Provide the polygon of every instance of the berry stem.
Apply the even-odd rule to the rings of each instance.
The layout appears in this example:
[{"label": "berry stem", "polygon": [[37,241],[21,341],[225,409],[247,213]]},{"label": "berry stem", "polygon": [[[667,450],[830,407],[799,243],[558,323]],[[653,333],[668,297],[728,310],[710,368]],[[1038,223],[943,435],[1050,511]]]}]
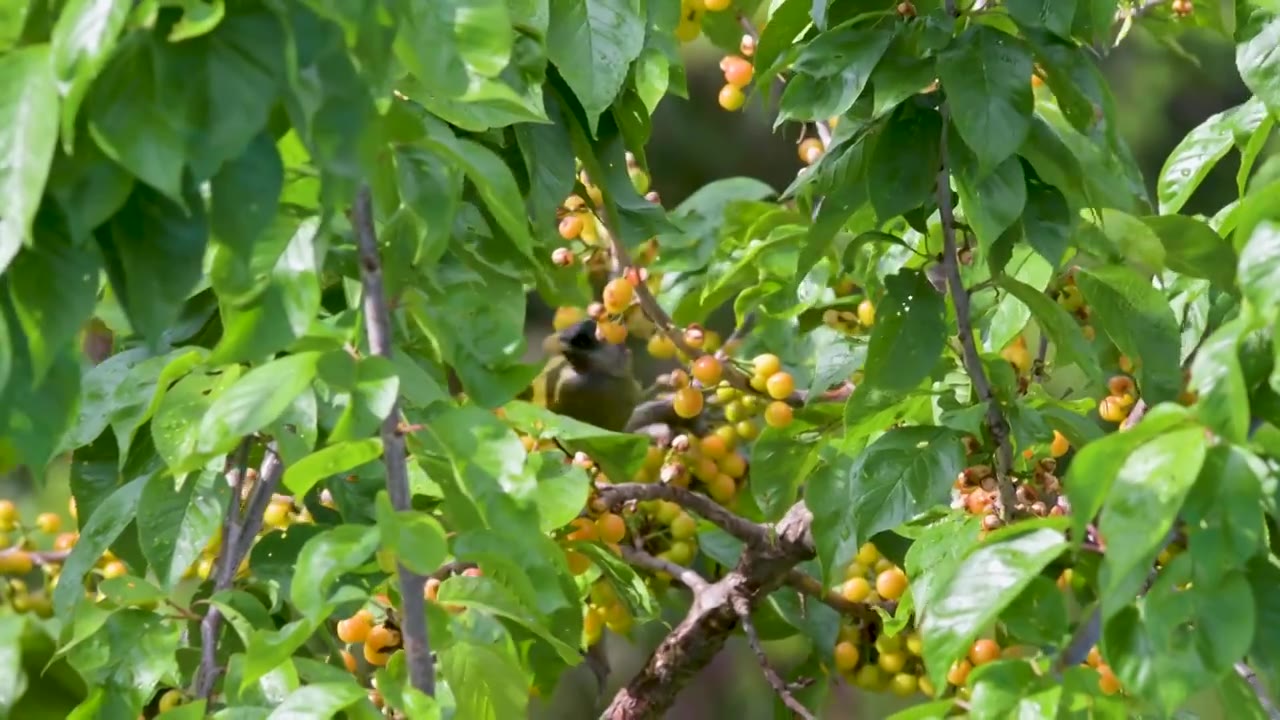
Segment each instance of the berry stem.
[{"label": "berry stem", "polygon": [[801,593],[817,600],[843,615],[852,617],[863,623],[874,622],[877,614],[874,608],[878,606],[891,614],[896,610],[897,602],[889,601],[879,603],[855,602],[849,600],[839,594],[824,587],[817,579],[798,569],[792,569],[785,578],[786,584]]},{"label": "berry stem", "polygon": [[[968,291],[964,286],[960,273],[955,218],[951,200],[950,174],[948,154],[948,137],[950,120],[948,103],[944,100],[939,109],[942,119],[940,154],[941,163],[936,190],[944,242],[944,248],[942,260],[947,287],[956,311],[958,335],[962,348],[963,364],[972,381],[979,401],[986,404],[985,422],[996,444],[995,469],[999,493],[1001,519],[1007,521],[1014,510],[1017,493],[1009,474],[1013,466],[1013,451],[1009,436],[1009,426],[995,398],[980,357],[973,333]],[[954,0],[947,0],[948,11],[954,11]]]},{"label": "berry stem", "polygon": [[[392,323],[382,280],[382,272],[372,208],[371,192],[367,184],[362,184],[357,193],[351,216],[359,253],[366,333],[370,354],[390,358],[392,351]],[[412,571],[402,563],[397,562],[402,607],[404,647],[410,680],[413,687],[430,696],[435,694],[435,673],[427,627],[424,591],[426,577]],[[398,511],[412,511],[404,436],[400,431],[400,410],[398,399],[382,423],[383,460],[386,470],[386,487],[393,508]]]}]

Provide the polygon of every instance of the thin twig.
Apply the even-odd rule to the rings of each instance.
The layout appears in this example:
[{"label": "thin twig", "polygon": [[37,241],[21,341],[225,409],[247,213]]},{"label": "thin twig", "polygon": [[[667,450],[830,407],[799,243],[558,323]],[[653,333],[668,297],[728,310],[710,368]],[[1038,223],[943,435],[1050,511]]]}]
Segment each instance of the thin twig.
[{"label": "thin twig", "polygon": [[[244,437],[233,456],[227,458],[234,474],[231,491],[224,513],[221,544],[215,563],[213,593],[230,589],[239,563],[237,556],[243,528],[242,494],[248,471],[248,459],[252,442],[252,437]],[[220,611],[210,603],[200,624],[201,644],[201,659],[193,681],[193,696],[207,701],[212,695],[220,670],[217,664],[216,654],[222,619]]]},{"label": "thin twig", "polygon": [[1234,663],[1234,671],[1250,685],[1262,707],[1270,720],[1280,720],[1280,711],[1270,697],[1268,692],[1254,670],[1242,661]]},{"label": "thin twig", "polygon": [[70,554],[71,550],[58,550],[44,551],[28,550],[20,545],[16,545],[5,549],[0,550],[0,559],[10,555],[17,555],[23,553],[29,556],[34,565],[48,566],[59,565],[63,563]]},{"label": "thin twig", "polygon": [[[390,358],[392,351],[392,323],[382,280],[382,272],[372,208],[371,190],[363,183],[357,193],[351,216],[358,246],[363,292],[363,306],[365,326],[370,354]],[[426,619],[424,589],[426,577],[412,571],[402,563],[397,562],[402,608],[402,633],[411,686],[430,696],[435,694],[435,677]],[[412,510],[407,468],[404,436],[399,432],[400,412],[398,398],[381,425],[387,491],[393,508],[398,511]]]},{"label": "thin twig", "polygon": [[[986,405],[985,422],[996,444],[995,467],[1002,519],[1008,520],[1016,505],[1016,492],[1009,474],[1013,465],[1013,452],[1009,437],[1009,426],[996,400],[982,364],[973,333],[969,297],[960,275],[955,220],[951,199],[948,141],[949,111],[946,101],[939,106],[942,118],[941,149],[941,167],[938,177],[936,193],[942,222],[944,245],[942,261],[949,291],[956,311],[958,334],[963,350],[963,364],[972,382],[979,400]],[[948,1],[948,10],[954,10],[954,2]]]},{"label": "thin twig", "polygon": [[624,546],[620,546],[622,557],[630,564],[657,573],[666,573],[683,584],[696,594],[704,592],[711,584],[695,571],[665,559],[651,555],[645,551]]},{"label": "thin twig", "polygon": [[830,607],[840,614],[855,618],[864,622],[869,622],[875,619],[877,615],[874,608],[877,605],[889,613],[894,613],[897,603],[891,601],[874,604],[870,603],[850,601],[839,594],[824,587],[821,582],[799,569],[791,569],[785,579],[786,584],[801,593],[817,600]]},{"label": "thin twig", "polygon": [[749,644],[755,655],[768,682],[785,706],[796,714],[796,716],[805,720],[815,720],[813,714],[791,694],[787,683],[771,664],[761,644],[760,637],[750,617],[750,605],[745,598],[736,595],[732,598],[733,608],[738,616]]}]

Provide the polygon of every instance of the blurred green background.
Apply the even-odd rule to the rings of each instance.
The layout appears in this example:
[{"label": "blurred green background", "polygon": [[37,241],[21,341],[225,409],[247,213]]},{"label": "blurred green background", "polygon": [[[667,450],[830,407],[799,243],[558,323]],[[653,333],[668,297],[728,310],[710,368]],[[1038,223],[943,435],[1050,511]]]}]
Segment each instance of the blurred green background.
[{"label": "blurred green background", "polygon": [[[720,53],[701,40],[686,47],[689,99],[667,98],[656,112],[648,155],[653,185],[669,209],[709,181],[732,176],[758,177],[781,191],[802,167],[796,153],[799,131],[794,125],[771,130],[773,111],[755,97],[742,112],[727,113],[715,101],[723,80],[718,64]],[[1248,95],[1235,71],[1233,46],[1220,39],[1198,34],[1186,34],[1178,51],[1160,43],[1136,29],[1124,45],[1101,62],[1119,106],[1120,129],[1129,142],[1152,192],[1166,155],[1186,133],[1210,115],[1244,101]],[[751,653],[739,637],[734,639],[720,657],[686,688],[668,717],[677,720],[720,718],[750,720],[784,717]],[[67,510],[67,465],[64,461],[51,468],[46,483],[35,483],[22,471],[0,477],[0,497],[14,498],[27,519],[46,509],[63,514],[65,527],[73,526]],[[581,667],[568,675],[556,696],[534,708],[536,717],[570,720],[593,718],[594,682]],[[667,629],[657,624],[637,630],[632,641],[611,635],[607,639],[613,673],[609,693],[636,672]],[[881,718],[913,702],[862,694],[843,686],[835,688],[821,718]],[[1232,154],[1212,172],[1186,210],[1211,215],[1235,197],[1236,156]],[[785,673],[808,652],[803,642],[768,645],[777,667]],[[531,297],[528,335],[536,339],[549,332],[552,308]],[[666,620],[674,626],[680,614],[672,609]],[[1219,716],[1211,710],[1201,716],[1211,718]]]}]

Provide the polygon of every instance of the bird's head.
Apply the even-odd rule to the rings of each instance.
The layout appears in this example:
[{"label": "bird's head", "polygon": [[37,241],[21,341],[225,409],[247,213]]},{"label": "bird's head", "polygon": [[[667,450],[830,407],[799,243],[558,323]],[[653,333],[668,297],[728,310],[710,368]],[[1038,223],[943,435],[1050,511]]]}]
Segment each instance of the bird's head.
[{"label": "bird's head", "polygon": [[630,371],[630,354],[625,345],[608,343],[598,336],[596,322],[590,319],[586,319],[568,327],[551,338],[552,349],[563,356],[576,371],[583,374],[602,373],[613,375],[627,375]]}]

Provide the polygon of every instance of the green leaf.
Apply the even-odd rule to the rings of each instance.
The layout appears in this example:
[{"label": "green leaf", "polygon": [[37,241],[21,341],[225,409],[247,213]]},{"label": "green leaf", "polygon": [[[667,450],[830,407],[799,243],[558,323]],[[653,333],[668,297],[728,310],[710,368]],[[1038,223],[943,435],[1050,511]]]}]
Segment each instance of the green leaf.
[{"label": "green leaf", "polygon": [[938,601],[931,605],[920,626],[924,642],[924,659],[930,678],[937,687],[945,687],[945,677],[952,662],[965,655],[972,642],[1040,573],[1045,567],[1069,546],[1062,532],[1045,526],[988,539],[968,553],[943,590],[937,590]]},{"label": "green leaf", "polygon": [[499,156],[483,145],[471,140],[434,136],[421,139],[427,146],[461,168],[470,180],[507,237],[521,254],[533,259],[534,245],[529,229],[529,223],[521,193],[512,172]]},{"label": "green leaf", "polygon": [[535,497],[541,532],[551,532],[566,525],[579,515],[586,504],[590,493],[591,481],[583,468],[563,462],[563,456],[558,449],[553,452],[532,453],[529,460],[534,465],[537,475],[537,488]]},{"label": "green leaf", "polygon": [[1071,498],[1073,523],[1071,536],[1078,542],[1083,542],[1087,526],[1102,508],[1105,500],[1109,497],[1113,483],[1129,457],[1138,447],[1163,433],[1187,422],[1189,413],[1180,406],[1165,405],[1149,409],[1142,421],[1123,433],[1112,433],[1083,447],[1074,457],[1064,480],[1064,485],[1071,488]]},{"label": "green leaf", "polygon": [[947,428],[927,426],[893,428],[851,461],[834,463],[816,471],[806,490],[805,502],[813,513],[813,536],[824,571],[830,581],[849,561],[861,545],[878,532],[893,529],[935,505],[946,505],[955,476],[965,468],[962,434]]},{"label": "green leaf", "polygon": [[1231,667],[1249,648],[1256,622],[1253,593],[1243,573],[1233,572],[1208,587],[1198,583],[1185,588],[1176,587],[1191,580],[1189,559],[1180,558],[1158,575],[1151,589],[1138,607],[1128,606],[1104,625],[1101,648],[1125,690],[1142,698],[1166,715],[1182,705],[1200,689],[1210,686],[1223,674],[1232,672]]},{"label": "green leaf", "polygon": [[1063,38],[1070,38],[1072,23],[1076,8],[1076,0],[1009,0],[1007,7],[1009,14],[1020,23],[1032,27],[1041,27]]},{"label": "green leaf", "polygon": [[315,631],[319,623],[303,618],[286,624],[278,630],[264,629],[257,630],[246,644],[245,659],[240,685],[240,692],[243,692],[260,679],[287,663],[292,667],[291,656]]},{"label": "green leaf", "polygon": [[[112,288],[127,314],[132,328],[153,342],[179,318],[183,304],[200,282],[208,231],[204,210],[205,204],[193,182],[183,185],[182,199],[186,204],[186,209],[146,185],[136,185],[125,204],[108,222],[95,231]],[[145,133],[141,127],[131,127],[130,132]]]},{"label": "green leaf", "polygon": [[283,476],[283,484],[295,496],[303,496],[318,482],[328,477],[343,473],[380,457],[383,449],[381,438],[367,438],[334,444],[312,453],[287,467]]},{"label": "green leaf", "polygon": [[309,387],[315,376],[317,363],[322,352],[306,352],[280,358],[251,370],[229,387],[211,404],[202,421],[197,451],[203,455],[210,456],[228,452],[246,435],[262,429],[279,417],[301,393]]},{"label": "green leaf", "polygon": [[579,451],[587,453],[606,475],[620,482],[632,478],[640,467],[647,453],[648,439],[641,435],[608,431],[563,415],[559,415],[538,405],[522,401],[513,401],[504,406],[507,420],[523,432],[534,435],[537,439],[557,439],[573,452]]},{"label": "green leaf", "polygon": [[1249,563],[1248,578],[1254,599],[1255,633],[1249,653],[1251,662],[1272,687],[1280,678],[1280,623],[1280,594],[1273,590],[1280,585],[1280,569],[1269,559],[1256,558]]},{"label": "green leaf", "polygon": [[252,294],[256,283],[252,267],[256,240],[270,227],[276,216],[277,206],[284,184],[284,166],[279,150],[270,134],[264,132],[257,135],[240,156],[233,158],[223,165],[210,181],[210,221],[213,249],[226,257],[215,263],[211,280],[221,299],[227,300]]},{"label": "green leaf", "polygon": [[491,578],[455,575],[442,582],[439,588],[439,602],[477,609],[487,613],[504,617],[521,625],[549,643],[565,663],[572,665],[580,660],[580,652],[574,647],[555,637],[547,626],[548,621],[533,609],[524,606],[500,584]]},{"label": "green leaf", "polygon": [[1056,188],[1033,177],[1027,177],[1027,199],[1021,219],[1023,237],[1053,267],[1058,267],[1067,251],[1072,220],[1068,203],[1064,195]]},{"label": "green leaf", "polygon": [[1226,440],[1241,444],[1246,443],[1250,421],[1248,390],[1239,357],[1240,339],[1247,327],[1243,318],[1238,317],[1212,332],[1199,349],[1192,366],[1189,388],[1198,392],[1197,414],[1209,428]]},{"label": "green leaf", "polygon": [[101,74],[92,85],[86,100],[89,132],[98,146],[111,158],[141,180],[175,203],[183,200],[182,171],[186,157],[186,139],[183,135],[186,107],[185,98],[167,97],[161,78],[161,60],[147,33],[136,33],[127,36],[113,54]]},{"label": "green leaf", "polygon": [[1280,15],[1269,15],[1263,12],[1255,12],[1243,33],[1248,39],[1236,45],[1236,65],[1244,83],[1267,107],[1273,114],[1280,113],[1280,55],[1275,51],[1280,45]]},{"label": "green leaf", "polygon": [[1135,365],[1139,388],[1143,398],[1149,406],[1177,399],[1181,391],[1182,373],[1179,363],[1181,341],[1177,320],[1164,296],[1135,271],[1123,266],[1107,266],[1079,271],[1077,282],[1092,311],[1091,319]]},{"label": "green leaf", "polygon": [[24,615],[6,613],[0,617],[0,665],[9,669],[0,679],[0,714],[7,718],[13,708],[26,692],[29,686],[28,676],[23,667],[23,636],[27,621]]},{"label": "green leaf", "polygon": [[524,670],[506,647],[500,644],[481,645],[469,643],[458,643],[440,653],[440,671],[452,691],[457,708],[457,717],[473,720],[503,720],[525,716],[528,702],[528,679]]},{"label": "green leaf", "polygon": [[578,542],[571,545],[572,549],[585,555],[600,569],[602,577],[610,583],[614,591],[627,607],[628,611],[637,622],[646,622],[658,616],[659,606],[647,582],[632,567],[605,548],[595,543]]},{"label": "green leaf", "polygon": [[64,147],[68,153],[72,152],[75,130],[75,121],[81,103],[90,85],[111,56],[129,13],[129,6],[110,0],[72,0],[60,11],[52,36],[53,67],[60,85],[63,98],[60,123]]},{"label": "green leaf", "polygon": [[792,67],[798,72],[790,79],[781,97],[779,111],[775,125],[787,120],[808,121],[825,120],[833,116],[843,115],[861,97],[869,82],[872,73],[881,60],[895,35],[891,28],[846,26],[820,35],[803,48]]},{"label": "green leaf", "polygon": [[1235,132],[1248,129],[1240,126],[1239,120],[1257,114],[1251,110],[1257,105],[1257,100],[1251,100],[1243,105],[1213,114],[1188,133],[1169,154],[1157,178],[1157,190],[1158,210],[1161,215],[1170,215],[1178,212],[1192,196],[1211,170],[1229,151],[1233,145]]},{"label": "green leaf", "polygon": [[639,0],[551,0],[551,17],[546,44],[548,58],[558,69],[578,99],[586,113],[589,130],[595,136],[600,115],[611,105],[621,89],[631,62],[639,56],[643,48],[645,32],[644,14]]},{"label": "green leaf", "polygon": [[290,600],[308,622],[317,622],[327,616],[332,590],[331,586],[341,575],[366,563],[377,549],[381,538],[377,527],[347,524],[331,528],[311,538],[303,547],[297,558],[295,575],[290,591]]},{"label": "green leaf", "polygon": [[1027,203],[1027,185],[1022,165],[1017,157],[1008,157],[990,172],[980,177],[977,168],[967,162],[960,163],[954,178],[962,212],[978,238],[980,251],[988,253],[1003,233],[1017,223]]},{"label": "green leaf", "polygon": [[376,502],[377,519],[383,547],[392,552],[400,563],[417,573],[427,575],[435,571],[442,565],[448,554],[448,546],[444,530],[436,519],[423,512],[411,510],[397,512],[392,506],[386,491],[379,491]]},{"label": "green leaf", "polygon": [[1042,646],[1053,645],[1061,641],[1068,627],[1068,613],[1066,597],[1054,580],[1042,575],[1034,578],[1032,582],[1002,613],[1001,620],[1008,632],[1020,642]]},{"label": "green leaf", "polygon": [[1209,582],[1236,568],[1245,569],[1252,558],[1265,548],[1267,531],[1264,510],[1262,478],[1268,473],[1262,460],[1242,448],[1226,445],[1209,447],[1204,464],[1180,515],[1197,530],[1189,538],[1190,554],[1194,562],[1198,580]]},{"label": "green leaf", "polygon": [[1099,588],[1104,620],[1130,603],[1146,578],[1147,573],[1197,476],[1205,459],[1206,441],[1202,428],[1192,427],[1166,433],[1134,449],[1116,474],[1099,518],[1099,529],[1108,546],[1099,571]]},{"label": "green leaf", "polygon": [[339,403],[342,409],[329,434],[328,441],[332,443],[341,442],[363,437],[372,432],[390,415],[395,404],[400,383],[393,364],[382,356],[367,356],[356,362],[356,382],[350,393],[342,393]]},{"label": "green leaf", "polygon": [[917,535],[906,554],[903,565],[910,578],[910,591],[919,616],[927,616],[930,607],[942,597],[951,578],[959,568],[961,559],[982,540],[980,536],[981,520],[968,514],[952,513],[918,531],[913,530]]},{"label": "green leaf", "polygon": [[800,485],[818,460],[818,446],[811,437],[797,437],[807,430],[802,423],[794,423],[785,429],[766,427],[751,446],[750,466],[752,470],[749,486],[754,499],[766,521],[775,521],[781,518],[789,507],[794,504]]},{"label": "green leaf", "polygon": [[340,683],[334,682],[312,683],[299,688],[288,695],[283,702],[276,706],[268,716],[268,720],[295,720],[301,718],[335,717],[343,710],[366,697],[366,690],[356,683],[354,677],[348,682]]},{"label": "green leaf", "polygon": [[7,159],[0,168],[0,195],[5,198],[4,209],[0,214],[0,272],[4,271],[22,246],[31,243],[31,227],[41,202],[57,142],[57,126],[52,120],[58,113],[58,93],[51,62],[50,45],[29,45],[0,55],[0,154]]},{"label": "green leaf", "polygon": [[1048,678],[1038,674],[1032,664],[1021,659],[997,660],[997,661],[975,668],[966,681],[972,695],[970,705],[972,716],[978,718],[1040,717],[1055,717],[1063,688]]},{"label": "green leaf", "polygon": [[402,19],[395,46],[396,52],[402,63],[421,80],[425,82],[431,94],[445,97],[462,96],[468,89],[468,83],[475,79],[496,77],[508,64],[515,39],[507,4],[499,0],[449,0],[449,2],[409,6],[410,10]]},{"label": "green leaf", "polygon": [[1027,306],[1043,332],[1047,333],[1062,361],[1076,364],[1092,381],[1101,382],[1103,377],[1096,353],[1090,343],[1085,339],[1080,326],[1070,313],[1046,294],[1007,275],[1002,275],[997,281],[1000,286]]},{"label": "green leaf", "polygon": [[161,472],[149,478],[138,499],[137,516],[138,536],[142,552],[164,588],[171,589],[182,579],[185,572],[195,563],[218,529],[230,494],[225,478],[221,473],[206,471],[189,477],[175,488],[174,478]]},{"label": "green leaf", "polygon": [[1171,269],[1181,274],[1209,280],[1223,290],[1234,287],[1237,258],[1231,244],[1206,224],[1196,219],[1182,215],[1144,216],[1141,221],[1152,229],[1159,238],[1165,249],[1165,264]]},{"label": "green leaf", "polygon": [[1240,253],[1237,278],[1244,297],[1256,312],[1267,322],[1272,322],[1280,310],[1280,218],[1259,220],[1252,226],[1250,234],[1245,237]]},{"label": "green leaf", "polygon": [[879,135],[870,159],[867,177],[868,195],[879,221],[884,222],[928,203],[938,182],[936,169],[939,165],[942,125],[941,116],[933,110],[920,110],[909,103],[898,108]]},{"label": "green leaf", "polygon": [[938,57],[938,72],[952,112],[952,119],[959,134],[978,160],[978,177],[995,168],[1016,152],[1028,134],[1034,101],[1029,79],[1033,70],[1032,55],[1020,40],[986,25],[974,25],[965,31]]},{"label": "green leaf", "polygon": [[83,580],[105,552],[133,520],[140,496],[148,480],[147,476],[141,476],[116,489],[82,525],[77,542],[62,567],[59,582],[53,593],[53,603],[56,615],[68,618],[80,600],[84,598]]},{"label": "green leaf", "polygon": [[36,245],[19,253],[5,273],[19,330],[24,333],[34,382],[40,384],[57,358],[77,336],[94,309],[100,282],[100,258],[90,249],[75,247],[62,232],[44,231]]},{"label": "green leaf", "polygon": [[203,418],[214,400],[242,375],[240,366],[231,366],[221,373],[213,374],[196,372],[186,376],[170,387],[159,403],[150,427],[152,439],[158,454],[178,477],[188,470],[188,460],[194,457],[202,435],[200,431]]},{"label": "green leaf", "polygon": [[877,308],[877,316],[868,349],[863,386],[887,392],[909,392],[929,375],[945,347],[947,334],[945,301],[922,272],[905,269],[884,279],[887,295]]}]

